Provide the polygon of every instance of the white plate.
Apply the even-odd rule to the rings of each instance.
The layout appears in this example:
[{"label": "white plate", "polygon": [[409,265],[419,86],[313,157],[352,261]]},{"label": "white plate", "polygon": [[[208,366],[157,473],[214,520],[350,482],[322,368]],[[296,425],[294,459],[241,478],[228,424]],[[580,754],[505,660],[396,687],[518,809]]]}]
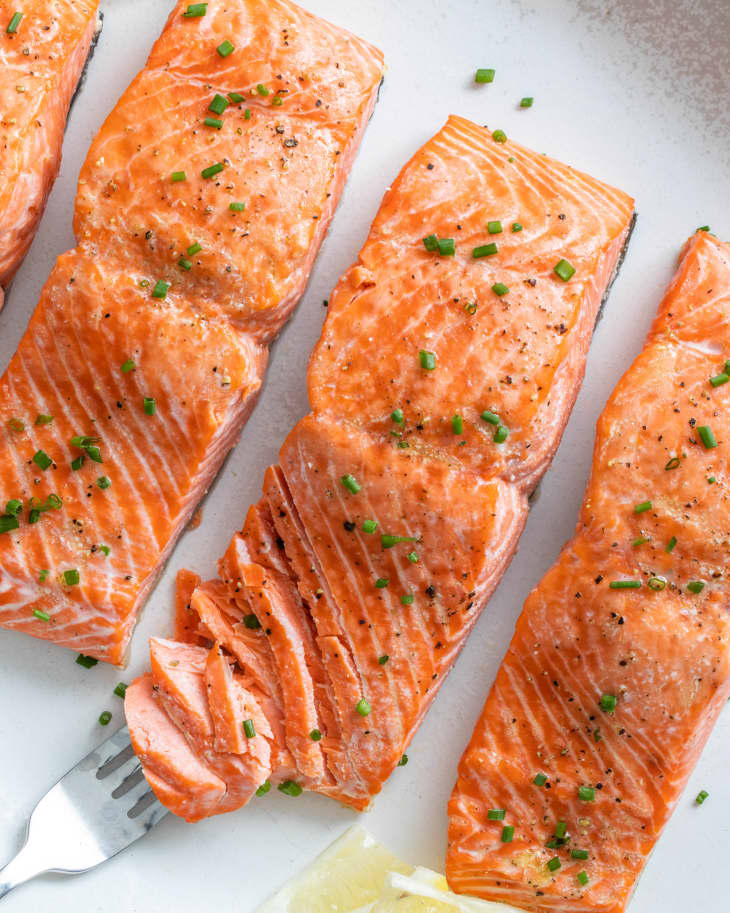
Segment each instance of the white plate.
[{"label": "white plate", "polygon": [[[484,122],[630,192],[637,197],[639,220],[629,253],[593,341],[585,383],[556,459],[533,507],[520,550],[409,750],[410,764],[396,770],[365,822],[375,835],[412,862],[443,869],[447,802],[457,763],[499,664],[524,598],[556,556],[559,544],[572,533],[590,461],[595,420],[616,381],[639,349],[684,240],[699,225],[709,223],[721,236],[730,237],[730,6],[726,0],[632,0],[309,0],[308,8],[372,41],[385,52],[388,70],[378,105],[339,209],[299,310],[274,348],[263,395],[239,445],[206,505],[201,528],[185,534],[144,614],[134,641],[131,665],[125,673],[100,665],[88,672],[75,664],[72,652],[0,630],[0,861],[18,849],[25,818],[44,789],[107,734],[95,722],[102,709],[114,710],[113,725],[122,721],[121,702],[110,693],[120,677],[128,681],[147,666],[146,638],[171,631],[171,583],[175,570],[186,565],[207,575],[258,491],[265,470],[291,426],[307,409],[303,385],[308,356],[325,315],[322,302],[365,238],[383,191],[409,156],[454,112]],[[287,876],[308,862],[357,816],[318,796],[290,798],[274,793],[235,813],[190,826],[171,817],[121,857],[78,879],[45,876],[4,900],[3,913],[52,910],[56,913],[248,913]],[[72,245],[71,216],[77,176],[91,138],[148,53],[170,10],[168,0],[102,0],[105,29],[68,126],[63,166],[38,235],[0,316],[0,366],[11,356],[57,254]],[[724,714],[641,883],[630,913],[719,913],[727,908],[726,849],[730,841],[729,710]],[[494,84],[475,87],[472,74],[478,65],[497,69]],[[701,809],[691,803],[701,787],[711,794]],[[533,109],[516,108],[523,95],[535,96]]]}]

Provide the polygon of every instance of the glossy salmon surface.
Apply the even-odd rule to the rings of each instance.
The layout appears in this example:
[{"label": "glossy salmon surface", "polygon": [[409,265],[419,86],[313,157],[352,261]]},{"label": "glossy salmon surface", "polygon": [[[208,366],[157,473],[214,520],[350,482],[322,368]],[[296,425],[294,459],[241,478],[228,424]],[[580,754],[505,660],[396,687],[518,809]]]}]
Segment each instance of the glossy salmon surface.
[{"label": "glossy salmon surface", "polygon": [[[623,913],[637,879],[678,800],[730,690],[730,620],[728,616],[728,447],[730,443],[730,246],[701,230],[688,242],[642,352],[618,384],[598,422],[592,471],[574,537],[527,600],[510,646],[461,764],[451,800],[447,876],[453,889],[541,913]],[[489,810],[504,810],[500,820],[490,820]]]},{"label": "glossy salmon surface", "polygon": [[[308,370],[312,412],[295,426],[281,449],[279,463],[266,472],[262,499],[252,507],[219,564],[219,577],[181,596],[180,637],[226,657],[269,723],[268,741],[271,771],[258,793],[275,786],[293,796],[306,787],[358,809],[366,808],[395,767],[514,552],[528,512],[527,498],[552,459],[582,378],[585,358],[597,312],[631,228],[633,202],[629,196],[459,117],[454,117],[414,155],[388,190],[359,259],[342,277],[329,301],[328,317]],[[195,783],[168,802],[166,789],[178,789],[193,756],[207,761],[185,718],[174,717],[187,743],[170,742],[164,771],[144,744],[144,705],[157,699],[144,678],[128,690],[127,719],[141,762],[168,785],[156,793],[174,812],[192,820],[211,814],[210,793]],[[230,789],[243,804],[241,784],[255,771],[250,756],[241,754],[247,772],[231,776]],[[214,717],[222,706],[212,692],[207,706]],[[223,697],[222,712],[232,719],[230,699]],[[231,806],[215,798],[214,814]],[[219,765],[206,766],[228,783]],[[184,664],[186,643],[177,644]]]},{"label": "glossy salmon surface", "polygon": [[188,15],[188,3],[177,3],[144,68],[119,101],[93,142],[80,176],[74,219],[78,246],[59,258],[21,343],[0,383],[0,487],[6,511],[0,522],[0,623],[113,663],[123,663],[138,612],[172,548],[253,408],[263,379],[269,347],[303,291],[375,102],[383,71],[382,55],[363,41],[284,0],[210,0],[203,15]]},{"label": "glossy salmon surface", "polygon": [[21,3],[10,0],[0,0],[0,192],[0,309],[3,303],[3,295],[25,255],[36,232],[47,198],[60,166],[62,141],[69,107],[87,59],[94,36],[100,25],[97,21],[98,0],[31,0]]}]

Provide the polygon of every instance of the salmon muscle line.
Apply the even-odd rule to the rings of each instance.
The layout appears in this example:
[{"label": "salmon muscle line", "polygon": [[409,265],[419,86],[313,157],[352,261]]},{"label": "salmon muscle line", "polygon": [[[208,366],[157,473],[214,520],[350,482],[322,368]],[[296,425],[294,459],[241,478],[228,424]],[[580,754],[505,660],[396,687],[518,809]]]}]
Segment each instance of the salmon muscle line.
[{"label": "salmon muscle line", "polygon": [[[510,646],[461,763],[451,800],[447,876],[453,889],[494,901],[503,901],[536,913],[623,913],[637,879],[680,796],[716,719],[730,695],[730,622],[728,618],[728,482],[730,434],[730,388],[711,384],[730,356],[730,246],[701,230],[688,242],[642,352],[618,384],[598,422],[592,471],[574,537],[526,601]],[[697,431],[710,426],[718,446],[708,449]],[[515,829],[510,843],[501,843],[501,826],[505,822]],[[490,808],[505,809],[504,822],[488,821]],[[639,586],[614,588],[610,584],[629,580]],[[652,509],[635,512],[649,499]]]},{"label": "salmon muscle line", "polygon": [[[329,300],[328,317],[308,370],[311,413],[294,427],[265,478],[263,497],[250,511],[219,565],[219,578],[191,588],[192,575],[181,578],[177,671],[189,664],[189,643],[227,661],[231,675],[209,690],[207,735],[197,735],[191,720],[205,712],[190,685],[184,697],[167,698],[169,669],[153,663],[152,673],[127,689],[126,708],[133,743],[161,801],[183,817],[198,818],[230,808],[227,796],[206,787],[213,774],[240,798],[256,774],[291,796],[305,787],[365,809],[396,765],[514,551],[528,512],[527,499],[553,457],[580,383],[594,321],[629,234],[634,203],[627,195],[511,141],[497,143],[488,130],[454,116],[411,160],[387,192],[357,263],[347,270]],[[248,754],[263,738],[260,727],[245,746],[251,774],[230,779],[206,745],[222,713],[228,721],[247,719],[236,707],[233,682],[245,690],[270,725],[268,768]],[[151,727],[161,712],[177,729]],[[497,252],[475,258],[473,250],[496,243]],[[570,266],[563,278],[554,268],[563,261]],[[498,229],[520,221],[519,233]],[[153,640],[153,656],[164,648]]]},{"label": "salmon muscle line", "polygon": [[[94,140],[80,175],[73,222],[79,245],[59,258],[17,351],[0,383],[0,484],[3,502],[21,506],[0,518],[0,625],[53,641],[101,660],[123,664],[136,616],[174,544],[244,425],[261,387],[269,346],[300,298],[371,114],[383,73],[382,55],[365,42],[284,0],[231,0],[207,5],[205,15],[185,16],[189,3],[177,3],[146,64],[118,102]],[[213,112],[221,128],[205,125]]]},{"label": "salmon muscle line", "polygon": [[3,3],[0,12],[0,55],[2,66],[0,77],[0,110],[2,114],[3,139],[0,153],[0,309],[6,292],[33,239],[52,185],[60,167],[62,142],[68,110],[101,24],[97,12],[98,0],[26,0],[17,4]]}]

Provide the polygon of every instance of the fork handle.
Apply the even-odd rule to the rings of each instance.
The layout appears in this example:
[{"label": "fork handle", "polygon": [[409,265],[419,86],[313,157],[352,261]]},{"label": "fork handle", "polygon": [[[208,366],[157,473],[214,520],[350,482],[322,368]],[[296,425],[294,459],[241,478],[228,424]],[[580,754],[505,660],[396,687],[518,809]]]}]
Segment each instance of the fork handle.
[{"label": "fork handle", "polygon": [[27,842],[13,859],[9,861],[0,871],[0,900],[16,887],[31,879],[41,873],[48,870],[45,865],[39,865],[37,859],[33,861],[33,855],[30,850],[30,846]]}]

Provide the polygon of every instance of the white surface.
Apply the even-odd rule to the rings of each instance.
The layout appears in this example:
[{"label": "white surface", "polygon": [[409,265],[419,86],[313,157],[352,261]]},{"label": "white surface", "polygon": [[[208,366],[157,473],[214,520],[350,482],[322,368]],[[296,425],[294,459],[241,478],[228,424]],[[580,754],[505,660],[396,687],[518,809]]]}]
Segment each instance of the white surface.
[{"label": "white surface", "polygon": [[[114,710],[113,726],[122,721],[121,702],[110,693],[120,677],[128,681],[146,666],[146,636],[170,631],[172,574],[183,565],[212,575],[215,561],[258,492],[264,471],[290,427],[307,409],[303,385],[307,358],[325,315],[322,302],[361,245],[385,187],[408,157],[454,112],[506,130],[507,134],[572,163],[636,195],[640,219],[629,253],[594,339],[585,383],[559,452],[534,505],[519,552],[409,750],[410,764],[397,770],[363,823],[409,861],[443,869],[447,800],[459,758],[504,651],[524,599],[572,531],[589,466],[595,420],[610,391],[639,348],[684,240],[698,225],[708,223],[722,236],[730,237],[729,10],[728,0],[626,0],[611,11],[595,0],[306,0],[308,7],[382,47],[389,67],[378,105],[329,236],[297,313],[274,348],[263,397],[205,508],[202,526],[181,539],[164,579],[147,606],[135,638],[130,668],[124,672],[99,665],[88,672],[75,664],[72,652],[0,630],[0,861],[18,849],[25,818],[44,789],[106,735],[95,722],[101,709]],[[247,913],[357,817],[326,799],[307,795],[296,800],[274,793],[238,812],[192,826],[171,818],[117,859],[76,880],[47,875],[5,899],[2,913],[172,913]],[[57,254],[72,245],[71,212],[78,171],[92,136],[144,60],[168,13],[168,0],[102,0],[106,26],[67,130],[64,163],[38,236],[0,315],[0,366],[5,367]],[[726,775],[730,709],[725,712],[638,889],[631,913],[720,913],[727,910],[726,850],[730,836],[730,781]],[[496,82],[476,88],[471,80],[476,66],[496,67]],[[702,808],[693,807],[692,798],[703,787],[712,795]],[[523,94],[536,97],[532,110],[516,108]]]}]

